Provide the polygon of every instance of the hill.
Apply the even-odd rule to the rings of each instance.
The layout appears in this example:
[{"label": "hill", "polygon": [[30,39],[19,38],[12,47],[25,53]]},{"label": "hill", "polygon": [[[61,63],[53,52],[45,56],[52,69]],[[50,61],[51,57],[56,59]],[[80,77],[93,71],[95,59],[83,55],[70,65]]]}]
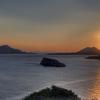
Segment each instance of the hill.
[{"label": "hill", "polygon": [[21,50],[13,48],[7,45],[4,45],[0,46],[0,54],[23,54],[28,53]]},{"label": "hill", "polygon": [[85,48],[84,48],[77,52],[73,52],[67,53],[68,52],[61,53],[57,52],[59,53],[47,53],[50,55],[96,55],[100,54],[100,50],[95,47],[87,47]]},{"label": "hill", "polygon": [[78,54],[82,54],[91,55],[95,55],[100,54],[100,50],[95,47],[87,47],[75,53]]}]

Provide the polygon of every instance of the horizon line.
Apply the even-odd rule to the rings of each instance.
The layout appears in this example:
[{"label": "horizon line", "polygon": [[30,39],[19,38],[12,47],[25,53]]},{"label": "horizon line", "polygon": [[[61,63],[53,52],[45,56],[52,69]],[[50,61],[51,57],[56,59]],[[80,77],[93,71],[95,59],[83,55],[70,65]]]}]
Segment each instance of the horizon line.
[{"label": "horizon line", "polygon": [[16,47],[8,44],[4,44],[0,45],[0,47],[4,46],[8,46],[8,47],[20,50],[28,53],[28,52],[31,53],[74,53],[86,48],[95,48],[99,50],[100,50],[100,49],[95,46],[88,46],[78,49],[80,50],[70,51],[63,51],[55,50],[57,51],[53,50],[52,51],[48,50],[35,50],[31,51],[19,48]]}]

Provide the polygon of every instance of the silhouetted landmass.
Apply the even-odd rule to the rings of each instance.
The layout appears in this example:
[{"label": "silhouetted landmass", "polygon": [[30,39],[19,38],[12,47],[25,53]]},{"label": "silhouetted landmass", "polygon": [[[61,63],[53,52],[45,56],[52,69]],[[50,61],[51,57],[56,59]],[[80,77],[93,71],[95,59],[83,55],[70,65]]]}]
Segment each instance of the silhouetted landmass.
[{"label": "silhouetted landmass", "polygon": [[91,55],[95,55],[100,54],[100,50],[95,47],[89,47],[85,48],[79,51],[80,52],[75,52],[78,54],[82,54]]},{"label": "silhouetted landmass", "polygon": [[48,53],[48,55],[96,55],[100,54],[100,50],[95,47],[87,47],[77,52],[67,53],[68,52],[64,53]]},{"label": "silhouetted landmass", "polygon": [[22,100],[81,100],[76,94],[69,90],[54,86],[51,87],[53,88],[47,88],[42,90],[38,92],[36,92],[28,96],[24,99]]},{"label": "silhouetted landmass", "polygon": [[0,46],[0,54],[26,54],[27,52],[22,51],[11,47],[7,45],[2,45],[4,46]]},{"label": "silhouetted landmass", "polygon": [[[95,47],[87,47],[77,52],[73,52],[69,53],[65,52],[66,53],[58,53],[60,52],[56,53],[55,52],[53,53],[48,53],[48,55],[100,55],[100,50]],[[0,54],[37,54],[39,53],[25,52],[23,51],[9,46],[7,45],[3,45],[1,46],[0,47]]]},{"label": "silhouetted landmass", "polygon": [[66,65],[62,63],[55,59],[47,58],[43,58],[41,62],[40,63],[41,65],[51,67],[65,67]]},{"label": "silhouetted landmass", "polygon": [[91,56],[85,58],[87,59],[93,59],[100,60],[100,55],[96,55],[98,56]]},{"label": "silhouetted landmass", "polygon": [[65,53],[60,52],[54,53],[56,52],[52,53],[48,53],[48,55],[76,55],[76,53],[69,53],[65,52]]}]

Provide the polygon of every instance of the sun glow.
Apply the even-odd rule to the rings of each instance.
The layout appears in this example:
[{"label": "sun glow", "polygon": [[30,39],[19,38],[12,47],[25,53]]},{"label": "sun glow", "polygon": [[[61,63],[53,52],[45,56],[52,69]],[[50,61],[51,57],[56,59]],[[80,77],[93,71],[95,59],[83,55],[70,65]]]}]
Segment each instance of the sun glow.
[{"label": "sun glow", "polygon": [[91,88],[91,92],[89,97],[92,98],[97,98],[92,100],[100,100],[100,93],[99,95],[100,91],[100,84],[99,86],[100,82],[100,69],[98,69],[96,75],[96,76],[93,87]]},{"label": "sun glow", "polygon": [[100,49],[100,29],[99,31],[95,32],[94,36],[95,40],[95,46]]}]

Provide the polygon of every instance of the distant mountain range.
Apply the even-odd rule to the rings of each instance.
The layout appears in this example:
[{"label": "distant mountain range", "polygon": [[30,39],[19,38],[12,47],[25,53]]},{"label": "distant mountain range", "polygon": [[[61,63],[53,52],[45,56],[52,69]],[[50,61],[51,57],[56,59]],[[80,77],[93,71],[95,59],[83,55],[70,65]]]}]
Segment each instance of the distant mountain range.
[{"label": "distant mountain range", "polygon": [[0,54],[26,54],[28,52],[24,52],[24,51],[13,48],[7,45],[3,45],[1,46],[0,47]]},{"label": "distant mountain range", "polygon": [[[100,54],[100,50],[95,47],[87,47],[77,52],[67,53],[68,52],[62,53],[47,53],[50,55],[96,55]],[[4,45],[0,46],[0,54],[30,54],[30,52],[25,52],[21,50],[14,48],[11,47],[7,45]]]},{"label": "distant mountain range", "polygon": [[49,53],[49,55],[99,55],[100,54],[100,50],[95,47],[88,47],[84,48],[81,50],[77,52],[73,52],[69,53],[65,52],[66,53]]}]

